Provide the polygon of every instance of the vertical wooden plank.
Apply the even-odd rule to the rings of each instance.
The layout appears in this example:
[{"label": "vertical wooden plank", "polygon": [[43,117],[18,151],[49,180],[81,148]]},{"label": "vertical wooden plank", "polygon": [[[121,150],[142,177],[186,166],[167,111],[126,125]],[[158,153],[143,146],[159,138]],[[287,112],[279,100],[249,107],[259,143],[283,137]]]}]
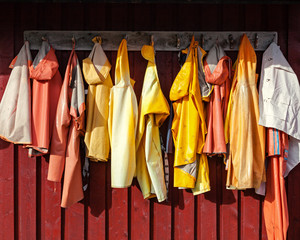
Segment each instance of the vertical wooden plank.
[{"label": "vertical wooden plank", "polygon": [[[159,203],[153,201],[153,219],[152,223],[153,229],[153,239],[161,239],[162,236],[165,239],[171,239],[172,223],[172,206],[171,202],[172,200],[173,180],[169,185],[169,191],[168,198],[167,202]],[[173,54],[170,52],[156,52],[156,61],[158,74],[160,82],[161,88],[166,98],[169,99],[169,94],[170,90],[173,80]],[[168,118],[160,129],[163,139],[165,145],[166,139],[168,123]],[[173,171],[173,163],[169,160],[169,172]],[[170,178],[174,176],[170,174]]]},{"label": "vertical wooden plank", "polygon": [[[240,237],[250,239],[261,239],[262,230],[261,223],[262,214],[261,201],[261,197],[255,193],[254,189],[249,189],[241,192],[240,197]],[[258,31],[260,30],[264,30],[266,21],[265,20],[265,9],[263,5],[254,5],[249,7],[245,7],[244,18],[244,29],[249,29]],[[257,67],[256,72],[260,75],[261,65],[262,52],[256,52],[257,58]],[[253,14],[254,8],[256,13],[257,14]]]},{"label": "vertical wooden plank", "polygon": [[18,148],[18,174],[19,172],[18,180],[18,184],[19,188],[18,193],[18,206],[19,214],[18,212],[19,220],[19,237],[22,237],[22,239],[31,240],[36,239],[36,158],[28,158],[28,150],[19,145]]},{"label": "vertical wooden plank", "polygon": [[[129,226],[131,234],[131,239],[149,239],[150,235],[150,200],[146,200],[144,199],[141,191],[138,186],[138,182],[136,177],[133,182],[133,186],[131,188],[131,205],[130,220]],[[134,90],[136,94],[138,102],[139,104],[142,89],[147,62],[142,56],[140,51],[136,52],[130,52],[129,55],[130,67],[132,73],[131,77],[135,80]],[[143,8],[138,8],[138,11],[135,7],[134,15],[136,18],[136,10],[139,14],[144,13]]]},{"label": "vertical wooden plank", "polygon": [[[107,218],[108,218],[107,235],[107,239],[125,239],[129,238],[129,223],[128,221],[130,212],[129,211],[129,204],[128,199],[130,198],[129,194],[130,190],[128,188],[120,189],[111,189],[111,169],[109,163],[107,170],[107,209],[108,213]],[[128,30],[129,11],[128,4],[119,4],[109,4],[106,9],[107,13],[106,22],[106,26],[107,30]],[[117,52],[112,52],[110,61],[113,66],[112,71],[113,83],[114,81],[114,75],[115,67]],[[129,70],[132,72],[133,69]],[[131,61],[129,64],[131,65]]]},{"label": "vertical wooden plank", "polygon": [[[10,143],[0,140],[0,189],[2,196],[0,199],[0,239],[13,239],[17,237],[14,233],[14,222],[15,218],[14,216],[15,212],[14,207],[14,198],[16,197],[14,193],[14,183],[15,179],[14,172],[14,145]],[[5,14],[1,14],[0,19],[0,31],[2,32],[2,36],[0,38],[0,99],[1,101],[9,76],[10,72],[9,65],[14,56],[14,43],[12,40],[14,36],[14,4],[2,4],[2,8]]]},{"label": "vertical wooden plank", "polygon": [[[172,231],[173,236],[172,237],[172,238],[177,239],[190,239],[194,238],[194,223],[195,225],[194,216],[194,197],[192,193],[191,192],[187,192],[187,190],[180,190],[176,188],[173,192],[172,200],[178,200],[172,204],[174,204],[174,212],[173,219],[174,223]],[[177,60],[177,54],[173,54],[173,64],[176,64]],[[177,74],[173,74],[173,78],[175,78]]]},{"label": "vertical wooden plank", "polygon": [[[299,187],[297,187],[299,183],[300,175],[300,165],[299,165],[289,173],[288,180],[288,186],[287,190],[288,196],[289,220],[288,239],[298,239],[300,235],[300,208],[299,204],[300,198],[300,194]],[[287,24],[288,32],[288,61],[300,80],[300,68],[298,63],[300,62],[300,48],[299,50],[300,34],[299,28],[300,20],[299,16],[300,6],[298,5],[290,5],[288,11],[288,26]]]},{"label": "vertical wooden plank", "polygon": [[[219,194],[218,195],[220,199],[219,225],[219,235],[220,239],[238,239],[238,225],[239,227],[238,219],[238,190],[226,190],[226,183],[227,173],[221,157],[216,159],[218,166],[217,180],[220,187],[218,190]],[[244,5],[222,5],[222,21],[218,24],[222,26],[222,30],[230,31],[231,30],[238,31],[244,29],[244,24],[245,20],[244,15]],[[227,53],[234,63],[237,55],[237,52],[234,53],[231,52]]]},{"label": "vertical wooden plank", "polygon": [[[152,217],[151,221],[152,239],[172,239],[172,224],[174,227],[174,222],[172,216],[174,216],[174,212],[175,204],[173,204],[173,191],[178,191],[178,189],[174,189],[173,184],[173,154],[168,154],[169,166],[169,182],[168,197],[167,201],[160,203],[153,201],[152,208]],[[161,88],[167,100],[169,100],[169,94],[173,81],[179,70],[179,65],[176,58],[177,53],[167,52],[156,52],[156,63],[157,67],[158,75],[160,82]],[[152,7],[151,12],[154,12],[152,21],[153,30],[159,31],[168,30],[170,31],[177,27],[175,22],[177,17],[175,15],[177,10],[176,6],[167,4],[158,4]],[[169,117],[161,127],[160,130],[164,144],[166,144],[166,140]]]},{"label": "vertical wooden plank", "polygon": [[217,163],[218,159],[214,158],[208,158],[209,168],[209,175],[210,181],[211,191],[207,192],[208,193],[198,195],[197,198],[197,239],[217,239],[217,233],[218,229],[217,222],[217,200]]},{"label": "vertical wooden plank", "polygon": [[[196,223],[197,221],[196,234],[196,239],[216,239],[221,236],[219,236],[219,217],[220,201],[219,197],[220,191],[220,175],[221,177],[219,158],[208,158],[209,167],[209,171],[211,191],[197,196],[196,205],[197,203]],[[198,16],[199,14],[198,27],[197,25],[199,31],[203,31],[208,29],[211,31],[216,31],[221,29],[222,25],[220,25],[222,18],[222,7],[215,5],[202,5],[198,7]],[[208,18],[211,21],[207,21]]]},{"label": "vertical wooden plank", "polygon": [[[64,229],[63,235],[65,239],[84,239],[84,235],[85,231],[84,230],[85,224],[84,222],[85,218],[84,201],[75,204],[65,210],[65,214],[64,223],[62,222]],[[61,5],[61,12],[63,15],[63,19],[62,23],[61,28],[67,30],[80,30],[84,29],[84,5],[81,3],[66,3]],[[66,62],[69,57],[70,52],[64,53],[63,51],[62,56]],[[77,53],[80,63],[82,58],[82,53],[78,52]],[[71,39],[70,40],[70,44],[72,44]],[[65,63],[63,67],[67,66]]]},{"label": "vertical wooden plank", "polygon": [[[106,233],[106,194],[107,196],[106,187],[106,170],[107,166],[111,162],[94,162],[90,161],[90,166],[89,193],[87,197],[88,204],[87,223],[88,228],[87,239],[105,239]],[[105,25],[106,13],[105,9],[106,5],[97,3],[87,3],[85,10],[85,26],[84,26],[86,30],[105,30]],[[111,55],[106,53],[108,58]],[[87,52],[86,58],[88,54]]]},{"label": "vertical wooden plank", "polygon": [[[281,50],[286,57],[287,57],[288,45],[288,26],[287,28],[288,22],[288,6],[276,5],[267,5],[263,7],[262,14],[264,17],[260,18],[262,19],[261,24],[261,29],[264,30],[264,29],[270,31],[277,31],[278,35],[278,46],[279,44]],[[267,238],[266,228],[264,219],[264,215],[262,211],[261,216],[262,216],[261,223],[261,238],[262,240],[266,240]],[[263,211],[263,198],[261,201],[261,208]],[[288,188],[286,188],[286,192],[288,195]],[[287,177],[286,180],[287,182]]]},{"label": "vertical wooden plank", "polygon": [[[37,208],[36,204],[37,196],[37,190],[36,186],[37,180],[36,168],[37,166],[36,162],[36,158],[28,158],[28,150],[23,148],[23,146],[15,146],[15,153],[19,159],[15,159],[17,162],[18,184],[18,236],[24,239],[37,239]],[[15,52],[18,52],[23,44],[23,31],[27,28],[35,28],[37,23],[36,6],[35,4],[31,5],[19,4],[16,7],[16,20],[19,24],[15,25]],[[32,12],[32,14],[28,14],[28,12]]]},{"label": "vertical wooden plank", "polygon": [[[60,205],[61,199],[61,184],[52,182],[47,180],[49,160],[49,155],[45,155],[44,157],[37,158],[37,206],[38,210],[37,213],[37,238],[44,239],[60,239],[61,235],[61,209]],[[38,17],[37,25],[37,29],[41,29],[56,30],[60,29],[61,13],[61,9],[60,4],[46,4],[38,5],[38,9],[37,13]],[[57,58],[59,59],[59,55],[56,51]]]},{"label": "vertical wooden plank", "polygon": [[[111,167],[109,163],[107,166],[106,182],[107,182],[106,194],[107,198],[107,204],[106,209],[108,212],[107,216],[108,220],[107,219],[106,235],[107,239],[128,239],[128,213],[129,215],[128,208],[128,188],[121,189],[111,188]],[[110,63],[111,61],[113,67],[112,70],[112,76],[114,80],[114,75],[115,67],[117,52],[111,52],[111,58]]]},{"label": "vertical wooden plank", "polygon": [[241,213],[240,211],[241,217],[240,216],[241,222],[241,239],[260,239],[260,230],[259,232],[260,226],[259,227],[260,221],[260,197],[255,193],[254,189],[248,189],[246,190],[241,192]]}]

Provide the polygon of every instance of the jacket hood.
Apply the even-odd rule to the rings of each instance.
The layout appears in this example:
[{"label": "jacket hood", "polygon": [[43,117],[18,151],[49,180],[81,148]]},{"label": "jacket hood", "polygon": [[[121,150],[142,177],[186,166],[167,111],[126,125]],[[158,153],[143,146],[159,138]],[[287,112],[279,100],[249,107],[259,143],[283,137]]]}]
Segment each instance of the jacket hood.
[{"label": "jacket hood", "polygon": [[40,49],[36,57],[33,62],[33,63],[30,67],[30,78],[38,80],[51,80],[56,73],[58,69],[59,65],[55,54],[55,50],[51,47],[47,41],[43,41]]},{"label": "jacket hood", "polygon": [[89,85],[94,84],[99,84],[104,82],[108,75],[111,69],[111,65],[106,56],[100,44],[99,43],[95,43],[93,48],[88,58],[84,59],[83,62],[83,73],[86,81]]}]

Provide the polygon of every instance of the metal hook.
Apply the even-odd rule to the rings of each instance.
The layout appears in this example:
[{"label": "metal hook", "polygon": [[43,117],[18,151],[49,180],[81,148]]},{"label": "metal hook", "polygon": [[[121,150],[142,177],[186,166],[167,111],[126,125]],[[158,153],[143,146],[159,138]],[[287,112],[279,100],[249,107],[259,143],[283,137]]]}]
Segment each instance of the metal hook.
[{"label": "metal hook", "polygon": [[231,33],[228,37],[229,44],[229,48],[232,49],[233,49],[234,41],[232,34]]},{"label": "metal hook", "polygon": [[177,44],[176,45],[177,49],[179,49],[181,44],[181,40],[179,36],[177,34]]},{"label": "metal hook", "polygon": [[101,36],[96,36],[91,40],[95,43],[99,43],[101,45],[102,44],[102,40]]},{"label": "metal hook", "polygon": [[125,34],[124,38],[127,42],[128,40],[128,36],[129,35]]},{"label": "metal hook", "polygon": [[75,45],[76,43],[74,35],[73,34],[72,41],[73,45],[73,49],[75,49]]},{"label": "metal hook", "polygon": [[151,43],[150,41],[151,46],[154,46],[154,37],[155,36],[151,35]]},{"label": "metal hook", "polygon": [[254,48],[256,49],[258,46],[258,35],[256,32],[254,42]]},{"label": "metal hook", "polygon": [[201,34],[200,39],[200,45],[202,49],[204,46],[204,38],[203,34]]}]

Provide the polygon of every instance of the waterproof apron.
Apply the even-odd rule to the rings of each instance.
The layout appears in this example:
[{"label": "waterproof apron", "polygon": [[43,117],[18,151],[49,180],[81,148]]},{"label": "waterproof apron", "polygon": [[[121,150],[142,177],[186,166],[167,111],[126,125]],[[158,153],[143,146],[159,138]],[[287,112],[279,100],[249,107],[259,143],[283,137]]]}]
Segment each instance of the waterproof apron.
[{"label": "waterproof apron", "polygon": [[136,165],[136,173],[139,184],[143,193],[144,198],[150,198],[156,196],[159,202],[164,201],[167,197],[167,193],[164,176],[164,171],[159,130],[159,128],[163,123],[169,114],[169,105],[161,90],[155,61],[155,55],[153,46],[144,45],[141,51],[142,55],[148,62],[143,85],[139,106],[139,118],[137,134],[137,140],[136,144],[137,148]]},{"label": "waterproof apron", "polygon": [[109,155],[110,147],[108,129],[109,101],[110,90],[113,86],[109,71],[110,73],[111,66],[100,44],[96,42],[88,58],[83,60],[83,72],[86,82],[89,84],[87,98],[87,110],[86,131],[84,140],[86,145],[86,156],[94,161],[107,161]]},{"label": "waterproof apron", "polygon": [[109,114],[108,124],[111,147],[111,187],[116,188],[123,188],[128,187],[131,185],[136,169],[136,149],[135,144],[138,116],[138,111],[137,100],[132,86],[133,82],[130,78],[127,45],[127,41],[123,39],[119,47],[117,56],[115,74],[115,86],[112,87],[110,95]]}]

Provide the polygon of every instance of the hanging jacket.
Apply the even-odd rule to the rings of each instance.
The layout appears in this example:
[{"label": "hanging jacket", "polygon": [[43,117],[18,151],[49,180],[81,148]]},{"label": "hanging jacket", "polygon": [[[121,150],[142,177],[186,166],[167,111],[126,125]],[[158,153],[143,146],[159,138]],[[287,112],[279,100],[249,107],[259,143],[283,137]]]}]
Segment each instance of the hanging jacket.
[{"label": "hanging jacket", "polygon": [[48,175],[48,180],[58,182],[60,182],[64,171],[64,178],[61,207],[68,207],[77,202],[83,198],[80,152],[80,137],[84,134],[85,114],[84,89],[83,80],[78,59],[73,46],[73,48],[67,66],[62,88],[60,94],[53,131],[51,146]]},{"label": "hanging jacket", "polygon": [[284,132],[290,136],[289,149],[289,158],[288,158],[286,171],[284,175],[286,177],[289,173],[300,161],[300,115],[298,114],[300,107],[300,87],[298,79],[295,73],[289,64],[276,43],[271,43],[267,50],[263,54],[261,74],[259,89],[259,107],[260,113],[259,124],[263,126],[277,129]]},{"label": "hanging jacket", "polygon": [[264,127],[258,125],[259,114],[258,103],[258,95],[256,85],[257,81],[256,68],[256,54],[245,33],[241,39],[234,77],[232,85],[225,123],[225,139],[230,145],[229,155],[227,163],[227,180],[226,184],[227,188],[237,189],[256,188],[260,188],[261,182],[265,182],[265,170],[264,166],[265,152],[265,131]]},{"label": "hanging jacket", "polygon": [[148,62],[143,85],[139,107],[139,118],[136,145],[137,152],[136,159],[136,175],[143,194],[144,198],[150,198],[156,196],[159,202],[164,201],[167,196],[164,174],[162,155],[159,128],[163,123],[169,114],[169,105],[161,90],[155,61],[155,55],[153,46],[144,45],[141,51],[142,55]]},{"label": "hanging jacket", "polygon": [[89,84],[87,98],[87,110],[86,131],[84,140],[86,145],[86,156],[92,160],[97,161],[107,161],[109,155],[110,147],[108,131],[109,100],[110,90],[113,86],[109,71],[110,73],[111,66],[100,44],[96,42],[89,56],[89,57],[83,60],[83,72],[86,82]]},{"label": "hanging jacket", "polygon": [[29,66],[31,65],[32,61],[31,55],[29,47],[29,42],[26,41],[17,56],[12,62],[10,66],[12,69],[9,79],[0,104],[0,138],[6,141],[18,144],[31,144],[32,139],[31,136],[31,90],[29,72]]},{"label": "hanging jacket", "polygon": [[[199,85],[198,76],[197,47],[198,43],[194,41],[194,37],[193,36],[190,46],[189,54],[184,64],[174,81],[170,91],[170,100],[173,101],[174,117],[172,124],[172,130],[175,148],[174,165],[174,186],[182,188],[194,188],[197,178],[197,173],[198,169],[208,169],[207,160],[205,155],[202,155],[201,159],[206,158],[197,165],[196,153],[201,154],[203,149],[206,131],[207,131],[205,121],[201,96]],[[209,181],[204,183],[208,188],[209,185]],[[208,179],[208,175],[208,172],[205,172],[207,177],[201,179]],[[206,166],[202,167],[204,163]]]},{"label": "hanging jacket", "polygon": [[285,240],[289,223],[288,210],[287,202],[285,185],[284,174],[286,170],[286,165],[288,158],[288,135],[285,133],[276,129],[268,128],[267,131],[267,145],[268,167],[267,171],[266,194],[264,201],[263,208],[265,223],[267,234],[269,240]]},{"label": "hanging jacket", "polygon": [[206,120],[208,131],[206,138],[204,147],[203,152],[209,154],[226,154],[226,146],[224,134],[224,122],[226,115],[231,83],[230,77],[231,65],[231,61],[229,57],[227,57],[223,49],[219,45],[215,44],[208,54],[204,61],[205,79],[207,82],[214,85],[214,89],[211,96],[207,110],[207,118]]},{"label": "hanging jacket", "polygon": [[43,41],[40,49],[30,68],[30,76],[33,80],[32,91],[32,144],[28,145],[29,150],[28,152],[30,157],[43,155],[48,153],[56,111],[57,104],[62,83],[61,75],[58,70],[59,65],[55,54],[55,50],[51,47],[47,41]]},{"label": "hanging jacket", "polygon": [[132,86],[133,82],[130,78],[127,45],[127,41],[123,39],[119,47],[117,56],[115,74],[115,86],[113,86],[110,93],[109,114],[108,124],[111,147],[111,186],[114,188],[124,188],[130,186],[136,169],[136,152],[135,141],[138,117],[138,109],[136,97]]}]

